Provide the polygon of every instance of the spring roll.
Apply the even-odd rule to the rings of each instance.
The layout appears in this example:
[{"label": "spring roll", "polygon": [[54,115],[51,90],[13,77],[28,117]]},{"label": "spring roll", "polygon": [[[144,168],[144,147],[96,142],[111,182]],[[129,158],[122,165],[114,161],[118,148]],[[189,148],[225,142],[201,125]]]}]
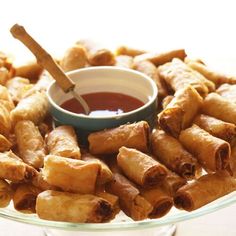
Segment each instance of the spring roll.
[{"label": "spring roll", "polygon": [[70,71],[81,68],[85,67],[87,63],[87,60],[86,51],[84,47],[78,45],[74,45],[66,51],[60,63],[61,66],[64,71]]},{"label": "spring roll", "polygon": [[9,183],[2,179],[0,179],[0,208],[3,208],[8,206],[12,198],[12,196],[13,192]]},{"label": "spring roll", "polygon": [[121,55],[125,55],[133,57],[146,53],[146,51],[142,50],[129,47],[125,46],[121,46],[116,49],[116,54],[117,56]]},{"label": "spring roll", "polygon": [[85,161],[68,158],[64,158],[59,156],[51,155],[45,156],[44,165],[42,171],[44,179],[51,185],[58,187],[65,191],[79,193],[94,193],[95,189],[96,180],[101,167],[100,164],[93,162],[85,162]]},{"label": "spring roll", "polygon": [[162,163],[169,169],[175,172],[181,176],[182,177],[187,179],[191,179],[195,178],[195,173],[198,168],[198,164],[196,159],[189,152],[185,150],[179,141],[173,137],[165,133],[164,131],[160,130],[156,130],[152,133],[151,138],[151,143],[152,151],[155,156]]},{"label": "spring roll", "polygon": [[137,150],[129,148],[123,147],[119,149],[119,152],[117,157],[117,161],[118,165],[122,170],[126,176],[139,185],[144,187],[148,186],[152,186],[158,183],[166,177],[167,173],[167,169],[161,164],[155,160],[151,157]]},{"label": "spring roll", "polygon": [[65,157],[76,159],[80,159],[81,158],[81,154],[80,149],[78,145],[77,138],[74,128],[70,126],[63,125],[56,128],[49,133],[46,139],[47,148],[48,148],[50,154]]},{"label": "spring roll", "polygon": [[0,67],[0,85],[5,85],[9,78],[10,78],[8,69],[4,67]]},{"label": "spring roll", "polygon": [[234,85],[227,84],[223,84],[216,90],[216,94],[217,93],[226,99],[234,103],[236,103],[236,84]]},{"label": "spring roll", "polygon": [[215,93],[210,93],[205,99],[203,103],[202,110],[204,114],[217,118],[226,122],[232,123],[236,125],[236,104],[233,104],[235,103],[229,101],[226,99]]},{"label": "spring roll", "polygon": [[117,128],[109,129],[92,133],[88,137],[89,145],[89,149],[90,153],[95,154],[109,154],[118,153],[120,147],[124,146],[137,149],[144,152],[148,152],[149,136],[149,124],[145,121],[141,121],[136,123],[123,125]]},{"label": "spring roll", "polygon": [[116,66],[124,68],[132,69],[133,67],[133,58],[131,56],[125,55],[119,55],[115,57],[115,66]]},{"label": "spring roll", "polygon": [[76,45],[83,47],[86,49],[88,61],[90,65],[95,66],[110,66],[115,64],[115,58],[113,54],[110,50],[104,48],[92,41],[88,40],[81,40],[77,42],[76,41]]},{"label": "spring roll", "polygon": [[122,209],[127,216],[131,217],[134,221],[146,219],[150,213],[153,209],[153,208],[149,202],[144,198],[140,195],[140,191],[136,188],[134,184],[125,177],[122,175],[118,173],[114,173],[114,179],[110,182],[107,184],[106,189],[108,192],[113,194],[119,197],[119,201],[121,209]]},{"label": "spring roll", "polygon": [[14,153],[10,151],[8,152],[0,153],[0,170],[1,168],[0,175],[0,179],[6,179],[12,181],[18,182],[19,181],[28,181],[32,179],[36,174],[36,170],[22,161],[19,157],[14,154]]},{"label": "spring roll", "polygon": [[167,106],[162,112],[158,114],[158,120],[160,127],[168,133],[174,136],[174,137],[178,137],[179,133],[184,129],[190,126],[195,116],[196,116],[202,105],[203,101],[201,97],[194,88],[190,86],[187,86],[182,89],[178,90],[175,94],[175,96]]},{"label": "spring roll", "polygon": [[42,171],[40,170],[39,172],[37,171],[35,176],[33,177],[31,181],[32,185],[39,189],[43,190],[41,191],[50,190],[56,190],[60,189],[56,187],[49,184],[44,178]]},{"label": "spring roll", "polygon": [[205,78],[200,74],[189,67],[182,61],[176,58],[170,62],[158,67],[158,73],[161,79],[164,79],[169,86],[175,91],[179,90],[188,85],[190,85],[197,90],[198,93],[203,97],[205,97],[209,91],[207,86],[204,84]]},{"label": "spring roll", "polygon": [[109,202],[99,197],[93,195],[87,194],[76,194],[64,192],[55,191],[51,190],[47,190],[39,194],[37,198],[36,205],[36,212],[41,219],[57,221],[61,221],[77,223],[97,223],[106,222],[110,220],[112,216],[112,208]]},{"label": "spring roll", "polygon": [[0,134],[0,152],[2,152],[9,151],[13,144],[4,136]]},{"label": "spring roll", "polygon": [[18,185],[13,195],[13,199],[14,207],[16,210],[21,211],[25,213],[34,213],[36,212],[35,208],[36,204],[36,199],[39,193],[42,192],[39,188],[36,187],[31,184],[22,184]]},{"label": "spring roll", "polygon": [[37,92],[27,97],[23,98],[11,112],[10,117],[11,115],[11,120],[14,126],[18,121],[23,120],[30,120],[37,125],[38,124],[45,118],[48,113],[49,107],[49,103],[46,94],[44,93]]},{"label": "spring roll", "polygon": [[202,114],[196,117],[193,122],[201,128],[205,130],[212,135],[224,140],[230,143],[236,138],[236,125],[217,119],[213,117]]},{"label": "spring roll", "polygon": [[174,50],[161,53],[155,52],[147,53],[139,55],[134,58],[134,62],[137,62],[146,60],[151,61],[154,65],[159,66],[171,61],[174,58],[178,58],[182,60],[186,57],[186,53],[184,49],[176,49],[178,50]]},{"label": "spring roll", "polygon": [[15,106],[12,99],[10,94],[8,90],[5,86],[0,85],[0,102],[6,107],[8,111],[11,111]]},{"label": "spring roll", "polygon": [[32,166],[37,169],[41,168],[43,165],[45,155],[46,157],[46,152],[44,140],[39,131],[32,121],[27,120],[18,121],[15,127],[15,132],[19,153],[24,162]]},{"label": "spring roll", "polygon": [[0,134],[4,135],[4,136],[8,137],[11,131],[11,125],[10,114],[8,110],[1,102],[0,100]]},{"label": "spring roll", "polygon": [[224,171],[220,171],[215,173],[209,174],[202,176],[198,179],[193,182],[186,185],[180,188],[177,192],[174,199],[175,206],[180,209],[183,209],[187,211],[192,211],[201,207],[235,190],[236,190],[236,182],[234,178]]},{"label": "spring roll", "polygon": [[187,150],[191,153],[195,155],[199,162],[203,167],[205,169],[209,172],[209,171],[213,171],[213,172],[229,168],[231,151],[229,143],[223,140],[213,136],[201,128],[194,124],[189,128],[185,130],[181,131],[179,138],[180,141]]}]

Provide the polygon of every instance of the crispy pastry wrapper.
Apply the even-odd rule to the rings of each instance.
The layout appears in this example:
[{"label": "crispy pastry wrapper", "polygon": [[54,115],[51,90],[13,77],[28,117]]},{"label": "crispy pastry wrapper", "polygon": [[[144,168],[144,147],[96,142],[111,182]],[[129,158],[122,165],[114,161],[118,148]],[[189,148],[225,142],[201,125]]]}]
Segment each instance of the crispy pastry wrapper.
[{"label": "crispy pastry wrapper", "polygon": [[201,114],[202,115],[198,115],[194,120],[194,123],[200,127],[205,130],[209,133],[230,143],[236,138],[236,125],[229,123],[207,115]]},{"label": "crispy pastry wrapper", "polygon": [[113,194],[119,197],[119,201],[121,209],[122,209],[127,216],[131,217],[134,221],[146,219],[152,210],[153,208],[149,202],[144,198],[140,195],[140,191],[136,188],[134,184],[121,174],[117,173],[114,173],[114,179],[106,185],[106,189],[108,192]]},{"label": "crispy pastry wrapper", "polygon": [[45,155],[46,157],[46,152],[44,140],[39,131],[32,121],[27,120],[18,121],[15,127],[15,132],[19,153],[24,162],[32,166],[37,169],[41,168],[43,166],[44,160]]},{"label": "crispy pastry wrapper", "polygon": [[190,126],[194,118],[197,114],[201,107],[203,102],[203,100],[199,94],[197,92],[192,86],[187,86],[182,89],[178,90],[175,94],[174,98],[171,101],[162,112],[158,114],[158,120],[160,127],[168,133],[174,136],[174,137],[178,137],[179,133],[184,129]]},{"label": "crispy pastry wrapper", "polygon": [[148,53],[150,52],[143,54],[139,55],[134,58],[134,62],[137,62],[146,60],[151,61],[154,65],[159,66],[166,63],[171,61],[172,59],[177,58],[182,59],[183,61],[186,56],[186,54],[184,49],[175,49],[177,50],[173,50],[165,52],[159,53],[161,52],[154,52]]},{"label": "crispy pastry wrapper", "polygon": [[126,55],[119,55],[115,57],[115,66],[119,67],[124,68],[132,69],[133,67],[133,57]]},{"label": "crispy pastry wrapper", "polygon": [[9,110],[5,107],[3,103],[0,100],[0,134],[4,135],[4,136],[8,137],[11,131],[11,125],[10,114]]},{"label": "crispy pastry wrapper", "polygon": [[0,153],[0,170],[1,168],[0,175],[0,179],[5,179],[16,182],[21,181],[30,181],[36,174],[36,170],[32,167],[23,162],[20,158],[13,153],[14,152],[9,151],[9,152]]},{"label": "crispy pastry wrapper", "polygon": [[36,201],[37,195],[43,191],[29,183],[27,184],[21,184],[17,186],[15,192],[14,190],[13,199],[14,207],[16,210],[21,211],[25,213],[34,213],[36,212],[35,208],[36,204]]},{"label": "crispy pastry wrapper", "polygon": [[158,183],[165,178],[167,174],[167,170],[166,167],[161,164],[157,161],[155,160],[151,157],[135,149],[123,147],[119,149],[119,152],[117,156],[117,161],[118,165],[122,170],[127,177],[136,183],[143,187],[152,186]]},{"label": "crispy pastry wrapper", "polygon": [[205,82],[205,78],[200,74],[189,67],[182,61],[176,58],[170,62],[158,67],[158,73],[161,79],[164,79],[169,86],[175,91],[179,90],[188,85],[190,85],[197,90],[197,91],[201,96],[205,97],[207,94],[209,90],[207,86],[204,82]]},{"label": "crispy pastry wrapper", "polygon": [[223,97],[224,98],[232,102],[236,103],[236,84],[234,85],[227,84],[223,84],[216,90],[216,94],[217,93]]},{"label": "crispy pastry wrapper", "polygon": [[10,184],[6,181],[2,179],[0,179],[0,208],[3,208],[8,206],[12,198],[13,191],[12,190]]},{"label": "crispy pastry wrapper", "polygon": [[11,115],[11,120],[14,126],[18,121],[23,120],[30,120],[37,125],[38,124],[43,121],[46,116],[48,113],[49,107],[49,103],[46,94],[43,92],[37,92],[27,97],[23,98],[11,112],[10,117]]},{"label": "crispy pastry wrapper", "polygon": [[205,99],[203,103],[202,110],[205,114],[219,119],[227,122],[232,123],[236,125],[236,104],[235,104],[220,96],[219,94],[215,93],[210,93]]},{"label": "crispy pastry wrapper", "polygon": [[158,160],[162,163],[169,169],[175,172],[181,176],[187,179],[192,179],[196,177],[195,175],[196,169],[200,168],[198,163],[196,159],[187,151],[186,151],[182,145],[178,140],[171,136],[167,134],[162,130],[156,130],[152,133],[151,138],[151,142],[152,152]]},{"label": "crispy pastry wrapper", "polygon": [[231,176],[225,171],[220,171],[215,173],[207,174],[192,182],[180,188],[176,193],[174,200],[175,206],[180,209],[183,209],[187,211],[192,211],[201,207],[221,197],[230,193],[231,192],[236,190],[236,184],[235,179]]},{"label": "crispy pastry wrapper", "polygon": [[0,85],[0,100],[1,104],[3,104],[8,111],[11,111],[15,106],[13,102],[12,98],[8,90],[5,86]]},{"label": "crispy pastry wrapper", "polygon": [[149,138],[149,124],[145,121],[141,121],[136,123],[122,125],[116,128],[110,129],[105,130],[92,133],[88,136],[89,145],[89,149],[90,153],[95,154],[109,154],[118,153],[120,147],[124,146],[137,149],[144,152],[148,152]]},{"label": "crispy pastry wrapper", "polygon": [[101,166],[99,163],[91,162],[85,162],[85,161],[68,158],[64,158],[59,156],[51,155],[45,156],[44,165],[42,170],[44,179],[51,185],[58,187],[65,191],[79,193],[94,193],[98,174],[100,170]]},{"label": "crispy pastry wrapper", "polygon": [[12,144],[10,140],[9,140],[4,136],[0,134],[0,152],[2,152],[9,151],[13,144]]},{"label": "crispy pastry wrapper", "polygon": [[49,133],[46,139],[47,148],[48,148],[50,154],[65,157],[76,159],[80,159],[81,158],[81,154],[80,149],[78,145],[77,138],[74,128],[71,126],[64,125],[55,128]]},{"label": "crispy pastry wrapper", "polygon": [[138,49],[133,48],[126,46],[121,46],[116,49],[116,54],[117,56],[121,55],[125,55],[133,57],[146,53],[146,51]]},{"label": "crispy pastry wrapper", "polygon": [[64,192],[55,191],[51,190],[47,190],[39,194],[37,198],[36,205],[36,212],[41,219],[57,221],[61,221],[77,223],[98,223],[105,222],[109,221],[112,217],[112,208],[110,203],[104,199],[93,195],[87,194],[76,194]]},{"label": "crispy pastry wrapper", "polygon": [[179,138],[180,141],[187,150],[191,153],[195,155],[201,165],[208,171],[213,171],[213,172],[229,168],[231,151],[229,143],[223,140],[213,136],[201,128],[194,124],[189,128],[181,132]]}]

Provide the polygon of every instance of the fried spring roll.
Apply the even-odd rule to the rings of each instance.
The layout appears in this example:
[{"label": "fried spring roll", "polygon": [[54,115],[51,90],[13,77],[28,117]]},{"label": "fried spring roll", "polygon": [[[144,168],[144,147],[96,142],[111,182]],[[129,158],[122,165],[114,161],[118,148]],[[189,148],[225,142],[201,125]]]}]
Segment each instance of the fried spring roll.
[{"label": "fried spring roll", "polygon": [[9,151],[9,150],[12,146],[13,144],[4,136],[0,134],[0,152],[2,152]]},{"label": "fried spring roll", "polygon": [[140,191],[134,186],[135,185],[122,175],[118,173],[114,173],[114,179],[110,182],[107,184],[106,189],[108,192],[113,194],[119,197],[119,201],[121,209],[122,209],[127,216],[131,217],[134,221],[146,219],[150,213],[153,209],[153,208],[149,202],[144,198],[140,195]]},{"label": "fried spring roll", "polygon": [[175,172],[181,176],[187,179],[190,179],[195,178],[195,173],[197,168],[199,168],[198,165],[197,161],[189,152],[185,150],[179,141],[173,137],[165,133],[164,131],[160,130],[156,130],[152,133],[151,138],[151,145],[153,154],[157,157],[160,162],[164,164],[167,168]]},{"label": "fried spring roll", "polygon": [[49,108],[49,103],[47,97],[45,93],[37,92],[27,97],[23,98],[11,112],[10,117],[11,115],[11,120],[14,126],[18,121],[23,120],[31,120],[33,123],[38,124],[45,118],[48,112]]},{"label": "fried spring roll", "polygon": [[146,51],[142,50],[129,47],[125,46],[121,46],[117,48],[116,51],[116,55],[125,55],[133,57],[138,56],[138,55],[146,53]]},{"label": "fried spring roll", "polygon": [[0,179],[0,208],[3,208],[8,206],[12,198],[12,196],[13,192],[9,183],[2,179]]},{"label": "fried spring roll", "polygon": [[178,50],[174,50],[161,53],[155,52],[147,53],[140,55],[139,55],[134,58],[134,62],[137,62],[146,60],[151,61],[154,65],[159,66],[166,63],[171,61],[174,58],[178,58],[182,60],[186,57],[186,53],[184,49],[176,49]]},{"label": "fried spring roll", "polygon": [[10,114],[8,110],[1,102],[0,100],[0,134],[5,135],[3,136],[8,136],[11,130],[11,125]]},{"label": "fried spring roll", "polygon": [[212,135],[224,140],[230,143],[235,139],[236,135],[236,125],[217,119],[213,117],[202,114],[200,115],[199,115],[194,119],[194,123],[200,127],[201,128],[205,130]]},{"label": "fried spring roll", "polygon": [[32,121],[27,120],[18,121],[15,127],[15,132],[19,153],[24,162],[32,166],[37,169],[38,169],[42,167],[44,162],[44,157],[46,156],[46,152],[44,140],[39,131]]},{"label": "fried spring roll", "polygon": [[77,138],[74,128],[70,126],[63,125],[56,128],[49,133],[46,139],[46,143],[50,154],[65,157],[77,159],[81,159],[81,154],[80,149],[78,145]]},{"label": "fried spring roll", "polygon": [[4,67],[0,67],[0,85],[5,85],[9,78],[10,78],[8,69]]},{"label": "fried spring roll", "polygon": [[41,219],[51,220],[56,221],[61,221],[77,223],[99,223],[106,222],[110,220],[112,216],[112,208],[109,202],[99,197],[93,195],[87,194],[76,194],[64,192],[55,191],[51,190],[47,190],[39,194],[37,198],[36,205],[36,212]]},{"label": "fried spring roll", "polygon": [[75,43],[78,45],[83,47],[86,49],[88,61],[90,65],[95,66],[103,66],[108,65],[106,66],[114,65],[115,63],[115,58],[113,54],[110,50],[104,48],[92,41],[88,40],[81,40]]},{"label": "fried spring roll", "polygon": [[0,102],[9,110],[7,111],[11,111],[15,106],[12,99],[10,94],[7,88],[1,85],[0,86]]},{"label": "fried spring roll", "polygon": [[223,97],[224,98],[232,102],[236,103],[236,83],[235,85],[223,84],[216,90],[216,94],[217,93]]},{"label": "fried spring roll", "polygon": [[40,192],[42,192],[41,190],[31,184],[22,184],[18,185],[13,195],[13,199],[14,207],[16,210],[21,211],[25,213],[34,213],[36,212],[35,208],[36,204],[36,200],[37,196]]},{"label": "fried spring roll", "polygon": [[204,84],[205,78],[200,74],[189,67],[182,61],[176,58],[170,62],[158,67],[158,73],[161,79],[164,79],[169,86],[175,91],[179,90],[188,85],[190,85],[197,90],[197,91],[201,96],[205,97],[209,91],[207,86]]},{"label": "fried spring roll", "polygon": [[137,149],[144,152],[148,152],[149,136],[149,124],[145,121],[141,121],[136,123],[123,125],[119,127],[102,131],[91,133],[88,137],[89,145],[89,149],[90,153],[95,154],[109,154],[118,153],[120,147],[124,146]]},{"label": "fried spring roll", "polygon": [[133,67],[133,57],[126,55],[119,55],[115,57],[115,66],[118,66],[119,67],[132,69]]},{"label": "fried spring roll", "polygon": [[201,165],[208,171],[213,171],[213,172],[229,168],[231,151],[229,143],[223,140],[213,136],[201,128],[194,124],[189,128],[181,132],[179,138],[180,141],[189,152],[195,155]]},{"label": "fried spring roll", "polygon": [[78,193],[94,193],[95,189],[95,186],[98,174],[101,167],[100,164],[93,162],[86,162],[81,160],[77,160],[69,158],[65,158],[57,156],[51,155],[45,156],[44,165],[42,171],[44,179],[51,185],[58,187],[65,191],[73,192]]},{"label": "fried spring roll", "polygon": [[188,62],[188,66],[189,66],[193,69],[199,72],[200,73],[209,80],[213,82],[218,86],[224,83],[235,84],[236,84],[236,77],[228,76],[217,72],[212,70],[203,64],[201,63],[190,61],[192,62]]},{"label": "fried spring roll", "polygon": [[119,152],[117,157],[117,161],[118,165],[122,170],[126,176],[136,183],[144,187],[151,186],[152,186],[158,183],[166,177],[167,173],[167,169],[161,164],[155,160],[151,157],[137,150],[129,148],[123,147],[119,149]]},{"label": "fried spring roll", "polygon": [[26,164],[17,156],[13,153],[14,152],[8,151],[10,152],[0,153],[0,170],[1,168],[0,174],[0,178],[2,179],[6,179],[8,180],[17,182],[18,181],[28,181],[32,179],[36,174],[36,170],[30,166]]},{"label": "fried spring roll", "polygon": [[194,118],[198,112],[202,105],[203,101],[201,97],[194,88],[190,86],[186,86],[185,88],[178,90],[175,94],[175,96],[167,106],[162,112],[158,114],[158,120],[160,127],[168,133],[174,136],[174,137],[178,137],[179,133],[184,129],[190,126]]},{"label": "fried spring roll", "polygon": [[86,51],[84,47],[78,45],[74,45],[66,51],[60,63],[61,66],[64,71],[70,71],[81,68],[85,67],[87,63],[87,60]]},{"label": "fried spring roll", "polygon": [[180,188],[177,192],[174,199],[175,206],[180,209],[183,209],[187,211],[192,211],[201,207],[227,194],[235,190],[236,190],[236,183],[234,178],[224,171],[220,171],[215,173],[202,176],[198,179],[193,182],[186,185]]},{"label": "fried spring roll", "polygon": [[217,118],[226,122],[232,123],[236,125],[236,104],[233,104],[235,103],[229,101],[226,99],[215,93],[210,93],[205,99],[203,103],[202,110],[204,114]]},{"label": "fried spring roll", "polygon": [[49,184],[43,177],[43,175],[42,171],[37,172],[39,171],[37,171],[36,175],[33,177],[31,182],[35,187],[40,189],[44,191],[47,190],[58,190],[58,188]]},{"label": "fried spring roll", "polygon": [[165,81],[161,80],[159,76],[158,75],[156,66],[151,62],[146,60],[147,61],[142,61],[134,63],[134,69],[141,72],[145,74],[151,78],[153,79],[153,80],[156,84],[158,88],[158,96],[161,100],[162,99],[168,95],[168,91],[166,87]]}]

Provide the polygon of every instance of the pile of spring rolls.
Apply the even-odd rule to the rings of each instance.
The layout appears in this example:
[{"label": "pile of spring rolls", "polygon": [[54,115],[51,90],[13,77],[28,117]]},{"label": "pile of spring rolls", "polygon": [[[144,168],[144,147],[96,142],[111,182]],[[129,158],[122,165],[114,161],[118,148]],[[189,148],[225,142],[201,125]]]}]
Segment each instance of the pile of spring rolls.
[{"label": "pile of spring rolls", "polygon": [[187,57],[184,49],[180,49],[163,52],[148,52],[123,46],[113,52],[91,41],[81,40],[67,50],[64,55],[58,62],[64,71],[68,71],[84,67],[105,65],[123,67],[137,70],[146,74],[154,80],[158,88],[159,111],[156,117],[156,126],[151,130],[146,120],[92,133],[88,137],[88,146],[81,145],[73,127],[64,125],[52,129],[52,120],[49,113],[49,105],[45,92],[51,80],[50,76],[34,62],[16,67],[6,54],[0,52],[0,207],[7,207],[12,200],[15,209],[27,214],[36,213],[38,217],[47,220],[84,223],[99,223],[112,221],[121,210],[135,221],[164,217],[173,207],[188,211],[192,211],[236,190],[236,77],[218,73],[210,69],[200,60],[192,60]]}]

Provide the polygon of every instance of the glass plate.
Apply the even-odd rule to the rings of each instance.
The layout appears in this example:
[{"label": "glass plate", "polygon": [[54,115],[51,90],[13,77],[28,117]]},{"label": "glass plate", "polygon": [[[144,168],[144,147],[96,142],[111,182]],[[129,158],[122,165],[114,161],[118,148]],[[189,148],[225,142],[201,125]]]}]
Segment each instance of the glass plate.
[{"label": "glass plate", "polygon": [[98,231],[121,231],[138,230],[164,226],[173,224],[182,221],[187,220],[210,213],[223,208],[231,205],[236,202],[236,191],[218,199],[211,203],[201,208],[191,212],[182,211],[177,209],[173,207],[171,211],[165,216],[159,219],[148,220],[138,221],[133,221],[122,213],[119,214],[114,220],[109,223],[76,223],[58,222],[39,219],[35,214],[26,214],[18,212],[14,210],[12,205],[9,205],[9,207],[0,209],[0,217],[2,217],[19,222],[57,229],[69,231],[85,231],[89,232]]}]

